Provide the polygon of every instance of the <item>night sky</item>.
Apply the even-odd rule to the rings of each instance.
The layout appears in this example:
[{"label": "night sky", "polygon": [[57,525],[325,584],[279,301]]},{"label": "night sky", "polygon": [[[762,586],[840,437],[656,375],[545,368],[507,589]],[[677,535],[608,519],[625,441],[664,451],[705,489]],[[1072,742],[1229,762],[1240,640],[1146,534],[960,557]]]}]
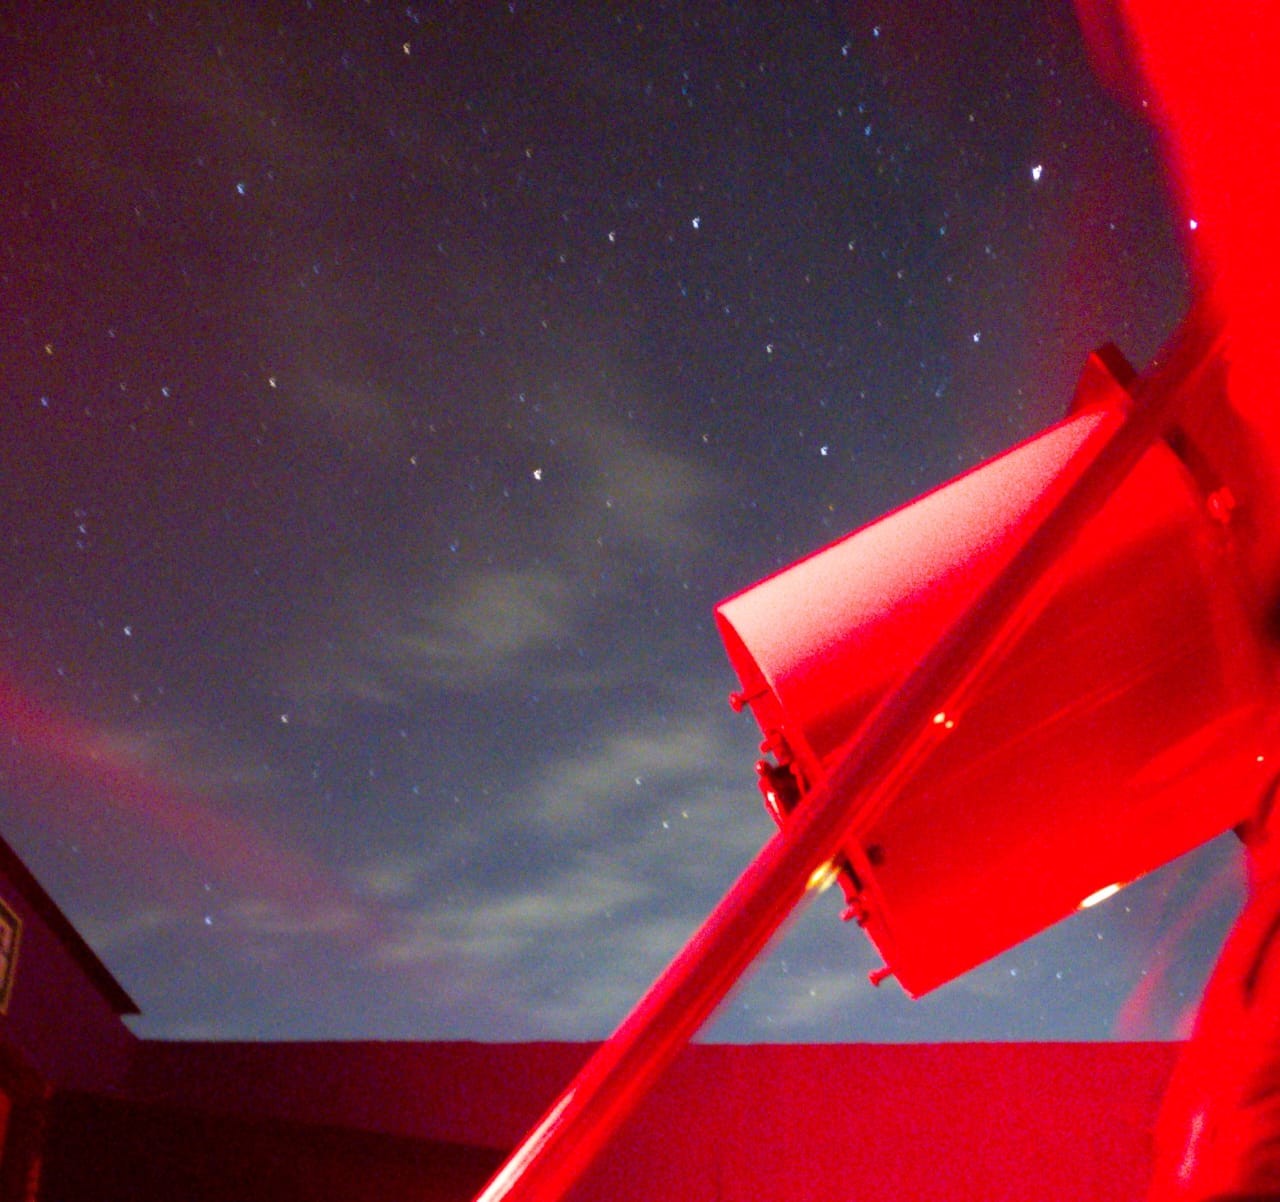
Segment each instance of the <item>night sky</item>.
[{"label": "night sky", "polygon": [[[315,3],[26,5],[0,20],[0,288],[4,357],[0,668],[0,829],[139,1004],[138,1033],[163,1037],[598,1038],[608,1033],[772,832],[754,785],[757,727],[725,704],[734,681],[711,620],[715,602],[1060,417],[1087,351],[1110,339],[1141,366],[1176,326],[1188,287],[1153,135],[1140,113],[1096,83],[1068,4],[372,3]],[[1152,1037],[1181,1030],[1240,895],[1230,836],[916,1003],[865,978],[880,961],[831,893],[812,904],[705,1033],[712,1039],[806,1041]]]}]

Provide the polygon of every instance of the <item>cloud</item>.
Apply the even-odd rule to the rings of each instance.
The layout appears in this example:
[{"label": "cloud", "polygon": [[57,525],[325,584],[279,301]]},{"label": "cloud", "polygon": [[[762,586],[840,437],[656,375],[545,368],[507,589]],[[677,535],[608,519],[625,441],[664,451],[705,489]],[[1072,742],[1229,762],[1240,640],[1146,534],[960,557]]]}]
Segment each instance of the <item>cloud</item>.
[{"label": "cloud", "polygon": [[[768,991],[767,1006],[761,1009],[765,1028],[773,1038],[803,1035],[811,1038],[814,1031],[837,1030],[847,1025],[851,1015],[879,998],[864,976],[854,972],[851,966],[833,969],[815,968],[798,975],[788,975],[783,986],[775,980]],[[826,932],[831,940],[839,939],[844,932],[837,929]]]},{"label": "cloud", "polygon": [[126,725],[102,725],[85,732],[85,754],[93,761],[104,765],[127,766],[130,771],[160,779],[188,795],[202,798],[267,791],[278,785],[262,758],[237,742],[190,721],[159,722],[148,720]]},{"label": "cloud", "polygon": [[418,893],[426,868],[424,857],[420,854],[394,853],[361,866],[351,874],[364,892],[377,899],[390,902],[411,900]]},{"label": "cloud", "polygon": [[395,652],[409,654],[418,674],[434,682],[473,685],[504,674],[513,662],[527,653],[551,647],[571,633],[577,608],[569,582],[548,568],[491,568],[466,574],[445,594],[429,604],[415,626],[401,631],[394,641]]},{"label": "cloud", "polygon": [[572,582],[545,565],[469,569],[440,584],[426,579],[415,586],[368,579],[350,579],[347,592],[326,616],[327,634],[292,644],[279,672],[285,678],[282,687],[298,720],[323,723],[332,720],[334,707],[350,704],[409,706],[424,688],[474,693],[527,672],[535,659],[545,666],[538,676],[549,684],[571,687],[571,674],[561,671],[556,659],[561,645],[571,639],[582,618],[583,603]]},{"label": "cloud", "polygon": [[716,778],[725,766],[725,748],[717,743],[711,730],[699,727],[696,720],[686,720],[669,730],[628,730],[610,735],[594,748],[545,764],[533,789],[540,823],[582,823],[595,814],[615,809],[619,799],[639,797],[656,810],[669,810],[671,802],[704,784],[707,777]]},{"label": "cloud", "polygon": [[[697,472],[678,458],[650,447],[596,449],[573,469],[580,477],[544,524],[476,533],[481,546],[501,536],[500,553],[484,556],[494,562],[473,566],[462,560],[442,562],[424,555],[418,564],[359,564],[337,586],[331,606],[313,622],[306,622],[282,654],[282,688],[299,714],[326,721],[335,702],[403,704],[427,688],[472,692],[528,675],[535,661],[542,689],[576,691],[622,685],[633,677],[616,656],[589,660],[564,653],[566,648],[584,646],[599,627],[619,621],[620,598],[638,573],[656,573],[660,585],[663,563],[696,554],[706,541],[706,527],[695,514],[709,490]],[[674,592],[678,573],[672,567],[667,577]],[[632,658],[640,649],[624,648]]]},{"label": "cloud", "polygon": [[[444,990],[474,1035],[477,1023],[491,1023],[485,1037],[504,1038],[504,1014],[517,1015],[521,1030],[562,1038],[600,1037],[612,1027],[694,927],[688,917],[668,912],[661,904],[659,885],[631,864],[591,854],[568,865],[535,886],[433,904],[405,914],[401,925],[371,951],[373,963],[381,969],[424,970],[440,1001]],[[443,974],[448,980],[442,989],[434,984]],[[495,993],[494,982],[503,982],[501,995]]]},{"label": "cloud", "polygon": [[652,889],[629,870],[597,855],[570,865],[545,884],[508,893],[496,892],[463,905],[448,903],[411,915],[400,932],[390,937],[378,950],[377,959],[394,963],[433,958],[446,951],[484,966],[524,958],[539,944],[577,938],[590,928],[649,898]]},{"label": "cloud", "polygon": [[698,551],[710,544],[712,526],[704,505],[718,493],[708,472],[698,469],[686,458],[661,448],[614,420],[598,414],[587,414],[573,423],[569,439],[578,456],[578,462],[605,494],[610,515],[615,517],[614,535],[638,550],[659,554],[665,559]]},{"label": "cloud", "polygon": [[78,916],[76,925],[80,933],[99,955],[108,958],[122,949],[139,942],[148,943],[158,935],[178,930],[186,921],[186,916],[175,910],[161,907],[144,907],[127,913],[110,916],[94,915]]},{"label": "cloud", "polygon": [[[500,1011],[516,1006],[522,1027],[553,1037],[580,1038],[605,1034],[697,927],[730,882],[767,838],[770,828],[750,784],[749,761],[712,717],[669,714],[669,723],[637,718],[635,728],[597,739],[578,754],[564,753],[529,766],[526,780],[513,782],[501,806],[483,809],[413,853],[396,846],[368,859],[354,874],[356,887],[397,913],[367,952],[374,964],[419,975],[440,998],[439,974],[446,974],[451,1005],[502,1037]],[[503,998],[494,997],[494,981],[505,981]],[[510,849],[495,861],[494,849]]]},{"label": "cloud", "polygon": [[369,931],[369,916],[356,907],[332,902],[303,908],[283,905],[277,899],[247,898],[232,904],[220,912],[220,921],[228,922],[247,935],[268,936],[274,938],[300,938],[346,936]]}]

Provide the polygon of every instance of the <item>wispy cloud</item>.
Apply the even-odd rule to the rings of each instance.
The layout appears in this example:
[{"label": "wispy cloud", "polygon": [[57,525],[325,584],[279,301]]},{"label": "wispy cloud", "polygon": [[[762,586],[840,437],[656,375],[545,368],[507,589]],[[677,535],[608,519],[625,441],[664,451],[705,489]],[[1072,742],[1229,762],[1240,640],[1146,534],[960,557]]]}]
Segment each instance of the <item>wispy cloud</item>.
[{"label": "wispy cloud", "polygon": [[540,887],[490,895],[463,905],[447,905],[411,916],[403,932],[388,939],[379,949],[378,957],[392,963],[436,957],[444,949],[483,966],[528,956],[541,945],[580,937],[588,928],[650,898],[653,889],[628,868],[591,855],[583,861],[571,865]]},{"label": "wispy cloud", "polygon": [[[687,715],[667,728],[638,721],[636,729],[601,738],[577,756],[564,755],[535,766],[507,805],[485,814],[473,837],[460,829],[414,854],[397,847],[370,859],[354,874],[357,886],[396,910],[398,917],[368,950],[375,964],[435,974],[446,964],[455,1005],[490,1014],[509,1002],[543,1034],[569,1038],[605,1034],[686,939],[729,882],[724,865],[739,857],[744,866],[768,835],[769,825],[756,803],[740,750],[708,716]],[[483,887],[458,876],[456,867],[487,846],[514,849],[508,869],[484,878]],[[506,1000],[493,996],[494,980],[508,981]],[[525,860],[520,848],[537,849]]]},{"label": "wispy cloud", "polygon": [[332,902],[301,908],[284,905],[278,899],[246,898],[234,903],[221,912],[220,920],[230,923],[245,934],[283,938],[344,937],[368,931],[368,914],[355,906]]},{"label": "wispy cloud", "polygon": [[[545,879],[538,886],[471,898],[451,904],[433,904],[406,913],[400,927],[377,945],[372,954],[376,966],[411,971],[421,967],[433,978],[447,971],[450,991],[460,1012],[501,1014],[508,1008],[519,1014],[522,1027],[554,1037],[583,1038],[605,1034],[637,997],[654,973],[693,929],[689,917],[653,907],[659,884],[629,865],[604,857],[590,856]],[[504,1032],[498,1021],[491,1036],[502,1039]],[[494,981],[505,982],[501,994],[495,994]],[[624,943],[628,955],[617,955]]]},{"label": "wispy cloud", "polygon": [[[369,578],[348,580],[346,592],[324,618],[324,635],[312,634],[289,647],[281,667],[282,688],[299,719],[325,723],[333,718],[335,708],[349,702],[405,706],[424,688],[473,693],[527,670],[533,660],[555,655],[559,646],[573,636],[587,606],[572,581],[546,566],[483,567],[458,573],[446,581],[390,582]],[[542,677],[553,685],[560,675],[555,669]]]},{"label": "wispy cloud", "polygon": [[555,760],[543,766],[531,791],[537,806],[537,820],[545,824],[582,823],[595,814],[611,812],[630,799],[639,797],[656,812],[670,813],[679,799],[704,798],[707,785],[722,778],[729,761],[725,748],[705,722],[689,714],[672,729],[658,730],[639,728],[609,735],[593,747],[587,746],[575,757]]},{"label": "wispy cloud", "polygon": [[589,413],[574,424],[570,438],[580,457],[605,495],[610,514],[616,517],[617,534],[640,549],[667,558],[675,554],[685,554],[706,547],[710,538],[709,516],[702,507],[717,491],[708,473],[698,470],[689,459],[655,445],[612,419]]},{"label": "wispy cloud", "polygon": [[99,955],[108,958],[136,942],[152,940],[159,934],[176,930],[184,923],[184,917],[177,910],[156,906],[135,909],[123,914],[105,915],[86,915],[78,918],[77,925],[80,932]]},{"label": "wispy cloud", "polygon": [[483,569],[464,576],[442,595],[431,600],[420,614],[413,615],[393,640],[394,655],[414,665],[414,671],[432,682],[469,686],[501,675],[526,653],[551,647],[568,636],[578,615],[572,587],[566,578],[545,567]]},{"label": "wispy cloud", "polygon": [[[528,675],[535,660],[542,689],[570,691],[615,686],[628,677],[618,657],[588,661],[564,652],[589,642],[594,629],[615,621],[635,576],[652,573],[676,590],[680,562],[705,550],[709,523],[703,507],[715,490],[692,464],[633,435],[612,432],[598,418],[564,438],[571,445],[564,495],[542,520],[518,522],[502,532],[480,531],[460,542],[494,546],[492,552],[439,560],[426,554],[398,565],[354,564],[336,586],[328,609],[301,627],[281,655],[281,688],[300,714],[326,721],[343,701],[402,703],[427,688],[472,692]],[[624,657],[639,654],[639,648],[624,648]]]}]

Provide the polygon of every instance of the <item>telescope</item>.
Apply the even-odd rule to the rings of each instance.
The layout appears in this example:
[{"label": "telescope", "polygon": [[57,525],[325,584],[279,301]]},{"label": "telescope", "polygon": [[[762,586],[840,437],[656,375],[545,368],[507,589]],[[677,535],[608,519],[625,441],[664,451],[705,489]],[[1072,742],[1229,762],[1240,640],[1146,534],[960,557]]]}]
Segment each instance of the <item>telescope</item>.
[{"label": "telescope", "polygon": [[[934,747],[877,813],[864,810],[836,862],[850,916],[864,927],[895,977],[912,997],[927,992],[1242,821],[1277,768],[1268,763],[1265,735],[1271,654],[1238,579],[1235,532],[1246,487],[1229,480],[1224,433],[1190,429],[1193,413],[1152,442],[1047,568],[1009,646],[967,696],[939,705],[929,717]],[[764,734],[759,774],[767,804],[778,824],[848,753],[866,717],[985,592],[1014,554],[1037,509],[1079,469],[1082,447],[1125,420],[1133,374],[1112,348],[1091,356],[1068,417],[1047,431],[721,604],[715,618],[743,688],[734,703],[751,709]]]},{"label": "telescope", "polygon": [[758,782],[779,829],[664,972],[479,1196],[482,1202],[559,1199],[727,993],[806,893],[839,881],[850,917],[865,929],[891,973],[912,997],[924,994],[1253,815],[1274,778],[1276,615],[1256,558],[1268,523],[1271,474],[1229,402],[1227,339],[1209,298],[1197,304],[1153,364],[1139,376],[1111,346],[1089,356],[1064,419],[1014,448],[721,603],[714,617],[741,687],[731,700],[762,728]]}]

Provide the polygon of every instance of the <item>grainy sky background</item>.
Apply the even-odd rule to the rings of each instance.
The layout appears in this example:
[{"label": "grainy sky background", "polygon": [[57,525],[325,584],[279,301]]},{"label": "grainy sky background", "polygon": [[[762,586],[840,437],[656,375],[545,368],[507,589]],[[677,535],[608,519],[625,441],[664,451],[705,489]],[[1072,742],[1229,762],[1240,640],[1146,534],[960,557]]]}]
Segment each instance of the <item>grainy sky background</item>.
[{"label": "grainy sky background", "polygon": [[[904,4],[18,4],[0,18],[0,309],[4,338],[0,575],[0,828],[139,1003],[147,1036],[593,1039],[608,1033],[771,832],[754,787],[755,725],[724,704],[733,681],[710,619],[716,601],[1035,431],[1062,414],[1087,351],[1109,339],[1141,366],[1178,322],[1187,285],[1150,130],[1094,81],[1069,5],[1033,1],[971,6]],[[1239,896],[1230,840],[1212,846],[917,1003],[865,981],[878,959],[831,894],[812,905],[708,1030],[733,1040],[936,1040],[1169,1035],[1185,1017]]]}]

